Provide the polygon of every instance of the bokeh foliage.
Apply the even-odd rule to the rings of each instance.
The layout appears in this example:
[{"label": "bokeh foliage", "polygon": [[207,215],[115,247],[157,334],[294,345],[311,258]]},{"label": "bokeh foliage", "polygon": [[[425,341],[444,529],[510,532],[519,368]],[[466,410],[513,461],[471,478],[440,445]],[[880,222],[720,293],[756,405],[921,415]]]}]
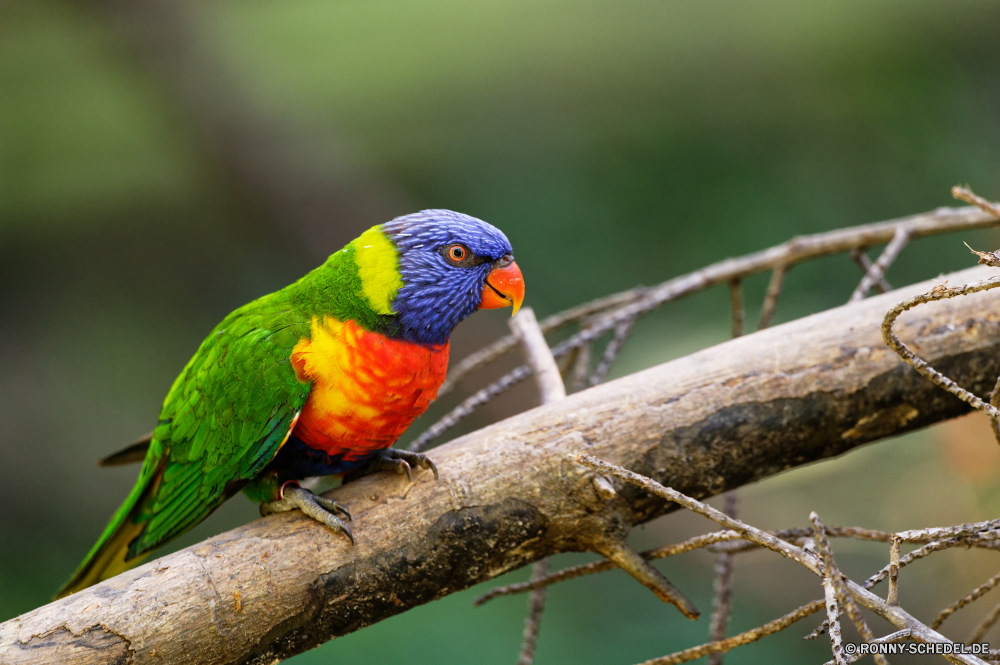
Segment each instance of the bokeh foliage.
[{"label": "bokeh foliage", "polygon": [[[195,37],[255,108],[391,185],[402,213],[430,206],[458,209],[489,220],[507,231],[528,281],[528,301],[541,315],[639,283],[651,283],[803,234],[948,206],[950,185],[966,181],[986,197],[1000,198],[1000,4],[986,0],[618,2],[514,1],[217,0],[188,5]],[[228,310],[294,279],[338,247],[316,247],[270,222],[203,142],[186,108],[102,3],[10,0],[0,6],[0,504],[0,620],[41,605],[82,556],[133,481],[135,469],[96,470],[92,461],[151,428],[166,389],[203,336]],[[808,509],[818,509],[826,522],[895,529],[996,516],[996,458],[972,474],[962,459],[986,455],[983,429],[956,437],[954,428],[909,437],[761,484],[747,493],[749,521],[768,528],[804,524]],[[686,621],[619,574],[556,588],[543,624],[538,662],[636,662],[703,639],[708,627]],[[470,590],[301,655],[297,662],[513,662],[517,650],[524,603],[508,598],[471,613]],[[713,291],[676,304],[642,324],[616,371],[631,371],[726,338],[726,294]],[[792,270],[778,321],[843,303],[859,275],[845,257],[834,257]],[[903,284],[970,264],[960,239],[995,249],[995,234],[916,241],[892,269],[889,280]],[[777,579],[783,569],[760,558],[737,568],[736,629],[774,618],[816,590],[775,597],[753,579]],[[992,573],[989,561],[963,552],[928,567],[927,582],[956,582],[955,598]],[[823,647],[784,636],[729,656],[732,663],[822,658]],[[662,564],[704,610],[710,605],[710,557]],[[254,508],[239,497],[177,544],[186,545],[254,516]],[[636,535],[639,544],[661,544],[705,527],[672,515]],[[505,330],[502,316],[485,314],[455,342],[467,350]],[[846,569],[876,566],[882,551],[851,548]],[[483,418],[528,405],[531,389]],[[747,283],[747,302],[760,302],[763,278]],[[952,598],[928,591],[928,611]],[[337,234],[351,238],[365,226],[354,222]]]}]

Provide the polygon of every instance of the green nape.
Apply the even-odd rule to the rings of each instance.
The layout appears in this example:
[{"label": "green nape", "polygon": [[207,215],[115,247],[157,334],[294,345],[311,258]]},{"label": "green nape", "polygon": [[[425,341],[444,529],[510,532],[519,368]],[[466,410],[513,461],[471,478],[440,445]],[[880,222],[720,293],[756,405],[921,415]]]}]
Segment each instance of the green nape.
[{"label": "green nape", "polygon": [[367,330],[393,336],[400,328],[391,306],[391,302],[402,283],[398,268],[398,259],[395,248],[382,232],[379,226],[374,226],[341,250],[335,253],[321,266],[274,295],[287,295],[294,306],[308,316],[332,316],[342,321],[350,319]]}]

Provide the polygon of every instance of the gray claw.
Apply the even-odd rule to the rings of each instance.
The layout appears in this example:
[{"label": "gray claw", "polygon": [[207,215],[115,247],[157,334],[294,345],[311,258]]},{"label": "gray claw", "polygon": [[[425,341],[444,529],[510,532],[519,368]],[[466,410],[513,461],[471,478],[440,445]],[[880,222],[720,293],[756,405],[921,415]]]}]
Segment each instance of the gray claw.
[{"label": "gray claw", "polygon": [[355,542],[352,532],[335,514],[339,512],[345,515],[347,519],[351,520],[350,514],[343,506],[332,500],[314,494],[308,490],[297,487],[289,487],[284,490],[283,498],[278,500],[261,504],[260,510],[262,515],[289,511],[298,509],[308,516],[336,531],[342,533],[348,537],[353,546]]}]

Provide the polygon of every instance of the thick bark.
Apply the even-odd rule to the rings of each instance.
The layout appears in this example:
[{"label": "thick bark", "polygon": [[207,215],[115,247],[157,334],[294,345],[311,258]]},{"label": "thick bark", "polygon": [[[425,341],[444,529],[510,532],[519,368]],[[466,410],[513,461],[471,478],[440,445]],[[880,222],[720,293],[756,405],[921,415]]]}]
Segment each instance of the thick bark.
[{"label": "thick bark", "polygon": [[[386,473],[361,479],[329,494],[352,510],[357,547],[298,513],[269,516],[156,561],[0,625],[0,663],[269,663],[549,555],[570,550],[608,551],[633,526],[670,510],[666,502],[634,487],[618,485],[616,493],[598,493],[589,471],[567,459],[570,453],[585,452],[641,473],[693,497],[706,497],[805,463],[834,456],[876,439],[921,427],[968,411],[968,406],[917,375],[882,343],[880,326],[884,313],[897,302],[932,286],[927,282],[746,336],[543,406],[466,436],[432,451],[442,479],[421,471],[412,483]],[[989,392],[1000,372],[1000,289],[924,306],[901,317],[896,329],[901,338],[931,363],[980,396]],[[952,285],[982,279],[993,272],[980,267],[950,276]]]}]

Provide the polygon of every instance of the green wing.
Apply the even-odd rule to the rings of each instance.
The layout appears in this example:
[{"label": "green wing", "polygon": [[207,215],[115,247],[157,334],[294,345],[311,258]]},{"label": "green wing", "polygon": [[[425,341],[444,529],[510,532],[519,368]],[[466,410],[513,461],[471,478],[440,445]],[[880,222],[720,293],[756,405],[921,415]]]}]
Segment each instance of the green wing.
[{"label": "green wing", "polygon": [[136,518],[146,526],[130,545],[128,559],[142,554],[194,526],[261,472],[274,456],[290,430],[292,421],[307,399],[311,384],[299,382],[289,359],[292,350],[309,326],[289,310],[275,311],[258,301],[233,313],[216,328],[178,378],[167,397],[153,439],[151,454],[167,459],[155,492],[145,501]]},{"label": "green wing", "polygon": [[308,334],[309,322],[282,302],[280,292],[246,305],[228,316],[204,342],[177,379],[167,397],[137,483],[100,538],[59,596],[66,595],[127,569],[127,563],[196,525],[263,470],[279,449],[308,396],[311,384],[298,381],[289,359],[296,342]]}]

